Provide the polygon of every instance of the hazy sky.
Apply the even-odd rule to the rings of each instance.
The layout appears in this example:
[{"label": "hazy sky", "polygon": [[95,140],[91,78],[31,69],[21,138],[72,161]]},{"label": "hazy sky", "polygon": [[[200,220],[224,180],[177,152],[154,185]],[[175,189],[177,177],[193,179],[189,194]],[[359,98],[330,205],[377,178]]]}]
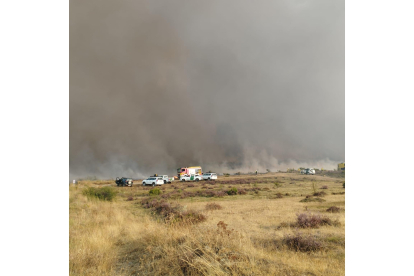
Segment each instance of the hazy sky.
[{"label": "hazy sky", "polygon": [[95,176],[104,178],[122,176],[140,177],[155,173],[174,174],[177,167],[197,165],[220,172],[284,169],[300,165],[314,167],[334,168],[337,162],[345,161],[345,12],[344,1],[323,0],[251,1],[194,1],[70,0],[70,178]]}]

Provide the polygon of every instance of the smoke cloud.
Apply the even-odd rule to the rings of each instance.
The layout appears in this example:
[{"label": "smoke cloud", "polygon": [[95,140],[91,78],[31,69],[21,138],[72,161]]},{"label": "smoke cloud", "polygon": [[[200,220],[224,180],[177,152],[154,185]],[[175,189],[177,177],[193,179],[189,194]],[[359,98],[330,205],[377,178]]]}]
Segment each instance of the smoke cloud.
[{"label": "smoke cloud", "polygon": [[194,1],[70,0],[70,178],[93,176],[110,179],[119,176],[141,177],[156,173],[175,174],[177,167],[200,165],[206,170],[225,172],[283,169],[302,166],[331,169],[345,159],[345,42],[344,1],[317,0],[251,1]]}]

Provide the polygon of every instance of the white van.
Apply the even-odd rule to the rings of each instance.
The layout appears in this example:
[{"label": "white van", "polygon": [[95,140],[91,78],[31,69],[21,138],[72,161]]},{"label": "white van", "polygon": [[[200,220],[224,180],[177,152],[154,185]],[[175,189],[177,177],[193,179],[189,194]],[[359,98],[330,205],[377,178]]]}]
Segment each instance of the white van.
[{"label": "white van", "polygon": [[206,180],[216,180],[217,178],[217,174],[215,173],[204,173],[203,175],[203,179]]}]

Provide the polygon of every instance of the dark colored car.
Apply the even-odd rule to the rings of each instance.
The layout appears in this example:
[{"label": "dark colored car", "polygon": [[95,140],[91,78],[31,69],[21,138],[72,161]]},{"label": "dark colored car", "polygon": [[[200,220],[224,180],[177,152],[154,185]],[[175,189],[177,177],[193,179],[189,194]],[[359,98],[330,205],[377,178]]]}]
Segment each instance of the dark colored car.
[{"label": "dark colored car", "polygon": [[133,183],[133,182],[132,178],[120,177],[122,178],[117,177],[115,182],[117,185],[118,186],[128,186],[132,187]]}]

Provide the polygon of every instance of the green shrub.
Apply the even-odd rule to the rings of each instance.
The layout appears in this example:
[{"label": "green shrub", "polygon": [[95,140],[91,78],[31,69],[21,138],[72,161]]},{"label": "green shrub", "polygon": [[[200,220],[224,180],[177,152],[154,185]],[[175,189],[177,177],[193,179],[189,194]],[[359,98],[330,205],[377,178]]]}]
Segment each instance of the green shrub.
[{"label": "green shrub", "polygon": [[160,195],[161,194],[161,190],[158,188],[154,188],[149,191],[149,195]]},{"label": "green shrub", "polygon": [[283,185],[279,182],[278,181],[274,182],[275,189],[276,188],[278,188],[282,186]]},{"label": "green shrub", "polygon": [[87,196],[89,198],[96,198],[100,200],[112,201],[116,196],[118,192],[114,189],[111,187],[104,187],[100,188],[88,187],[82,191],[83,195]]},{"label": "green shrub", "polygon": [[236,187],[235,189],[234,187],[229,190],[227,192],[228,195],[236,195],[238,191]]},{"label": "green shrub", "polygon": [[345,180],[343,183],[343,188],[345,188]]}]

